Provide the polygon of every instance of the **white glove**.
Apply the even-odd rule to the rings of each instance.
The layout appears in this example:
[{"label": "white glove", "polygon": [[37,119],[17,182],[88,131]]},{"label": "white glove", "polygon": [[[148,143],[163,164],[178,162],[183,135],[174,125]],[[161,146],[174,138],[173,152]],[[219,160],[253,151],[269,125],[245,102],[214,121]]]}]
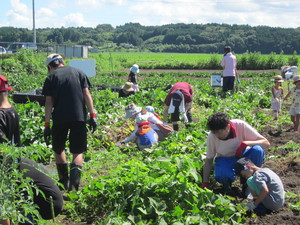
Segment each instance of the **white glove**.
[{"label": "white glove", "polygon": [[184,123],[188,123],[188,119],[186,113],[183,113],[182,115],[182,119]]},{"label": "white glove", "polygon": [[252,211],[256,208],[256,207],[253,202],[249,202],[248,204],[247,202],[246,209]]},{"label": "white glove", "polygon": [[280,99],[279,98],[275,98],[277,104],[281,103],[280,102]]}]

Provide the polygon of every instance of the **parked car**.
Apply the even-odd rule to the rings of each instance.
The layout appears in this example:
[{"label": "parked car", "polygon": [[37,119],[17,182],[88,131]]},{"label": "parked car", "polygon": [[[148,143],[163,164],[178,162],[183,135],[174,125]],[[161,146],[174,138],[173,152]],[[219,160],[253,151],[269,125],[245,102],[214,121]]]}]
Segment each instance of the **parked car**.
[{"label": "parked car", "polygon": [[15,53],[22,49],[23,49],[27,48],[25,49],[37,50],[37,45],[34,43],[21,42],[17,42],[10,44],[7,49],[7,52],[10,53]]},{"label": "parked car", "polygon": [[1,46],[0,47],[0,54],[6,54],[7,52],[5,48]]}]

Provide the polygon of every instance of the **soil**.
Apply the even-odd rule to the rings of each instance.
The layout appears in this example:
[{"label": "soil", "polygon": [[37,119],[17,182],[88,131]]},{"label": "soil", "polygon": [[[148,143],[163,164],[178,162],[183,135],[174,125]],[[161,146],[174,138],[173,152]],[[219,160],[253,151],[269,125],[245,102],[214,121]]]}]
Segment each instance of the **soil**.
[{"label": "soil", "polygon": [[[273,225],[277,224],[284,225],[300,225],[300,218],[299,211],[292,211],[287,203],[295,203],[299,202],[300,190],[300,158],[289,154],[292,150],[292,143],[289,147],[283,148],[279,148],[289,142],[299,143],[300,139],[300,133],[294,133],[292,123],[286,123],[281,125],[282,130],[276,121],[270,121],[268,125],[264,127],[260,133],[270,141],[272,149],[276,149],[276,151],[266,151],[266,159],[263,166],[271,169],[277,173],[281,178],[286,192],[291,192],[298,195],[298,199],[295,201],[286,198],[286,202],[283,208],[277,211],[274,211],[270,214],[263,216],[250,216],[246,223],[250,225],[265,225],[263,224]],[[70,221],[62,215],[55,219],[57,223],[68,225],[86,225],[86,223],[78,223]],[[180,72],[179,70],[143,70],[142,73],[157,72]],[[198,72],[207,72],[212,73],[218,71],[208,70],[185,70],[181,72],[191,73]],[[258,73],[274,71],[280,73],[280,70],[259,70]],[[249,72],[254,72],[252,71],[239,71],[240,73]]]},{"label": "soil", "polygon": [[[300,181],[299,177],[300,171],[300,158],[289,154],[293,150],[290,148],[279,148],[288,142],[299,143],[300,139],[300,133],[294,133],[292,124],[285,123],[281,125],[282,130],[278,129],[280,128],[276,121],[270,121],[268,125],[264,127],[263,131],[260,133],[267,138],[271,144],[271,148],[276,147],[276,151],[267,151],[266,154],[267,158],[265,161],[263,166],[271,169],[277,173],[282,180],[286,192],[291,192],[298,195],[298,201],[299,203],[300,187]],[[288,202],[297,203],[286,198],[286,202],[283,208],[268,215],[260,217],[250,218],[247,222],[247,224],[267,224],[269,225],[274,224],[291,225],[295,224],[300,224],[300,218],[299,211],[293,211],[288,207]]]}]

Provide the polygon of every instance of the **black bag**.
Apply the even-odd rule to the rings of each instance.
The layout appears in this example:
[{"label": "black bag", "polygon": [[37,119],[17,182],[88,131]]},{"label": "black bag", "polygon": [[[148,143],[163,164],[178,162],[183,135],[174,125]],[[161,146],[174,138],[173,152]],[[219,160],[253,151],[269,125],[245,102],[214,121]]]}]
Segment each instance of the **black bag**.
[{"label": "black bag", "polygon": [[183,93],[179,90],[176,91],[172,94],[173,104],[174,107],[179,107],[181,103],[181,101],[182,101],[184,97]]}]

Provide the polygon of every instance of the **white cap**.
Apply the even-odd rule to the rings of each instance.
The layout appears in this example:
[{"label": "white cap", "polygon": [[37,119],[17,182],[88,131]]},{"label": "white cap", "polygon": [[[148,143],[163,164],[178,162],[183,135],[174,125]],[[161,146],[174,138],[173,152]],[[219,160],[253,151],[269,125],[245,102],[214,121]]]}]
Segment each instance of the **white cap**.
[{"label": "white cap", "polygon": [[46,66],[47,66],[53,61],[58,59],[62,59],[62,56],[58,54],[54,53],[55,54],[51,54],[47,56],[46,61]]}]

